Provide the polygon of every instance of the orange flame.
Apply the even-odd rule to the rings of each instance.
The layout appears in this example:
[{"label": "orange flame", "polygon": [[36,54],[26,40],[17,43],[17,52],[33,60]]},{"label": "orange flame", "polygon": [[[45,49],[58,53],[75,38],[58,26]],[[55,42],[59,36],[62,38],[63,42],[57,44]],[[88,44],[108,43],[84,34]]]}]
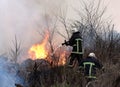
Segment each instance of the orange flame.
[{"label": "orange flame", "polygon": [[63,51],[63,52],[60,56],[58,65],[65,65],[66,63],[66,51]]},{"label": "orange flame", "polygon": [[35,59],[45,59],[48,55],[48,51],[46,50],[46,46],[49,38],[49,34],[48,31],[45,35],[45,39],[39,44],[36,44],[32,46],[28,52],[28,53],[30,57],[30,58]]}]

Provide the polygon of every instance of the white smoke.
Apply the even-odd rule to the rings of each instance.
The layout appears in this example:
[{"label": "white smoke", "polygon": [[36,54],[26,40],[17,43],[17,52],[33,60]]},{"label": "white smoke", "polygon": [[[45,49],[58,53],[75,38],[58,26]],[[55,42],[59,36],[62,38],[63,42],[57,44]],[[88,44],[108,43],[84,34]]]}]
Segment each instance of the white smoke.
[{"label": "white smoke", "polygon": [[[6,51],[7,47],[9,47],[10,42],[14,40],[16,34],[18,39],[23,41],[24,47],[27,47],[36,42],[40,41],[41,36],[37,31],[39,30],[41,33],[43,29],[44,29],[46,25],[45,20],[45,16],[47,15],[50,19],[49,23],[50,22],[51,22],[52,17],[59,13],[60,10],[65,0],[0,0],[0,33],[0,42],[1,40],[0,47],[0,53],[4,51]],[[4,49],[3,47],[4,45]]]},{"label": "white smoke", "polygon": [[16,77],[16,71],[14,67],[16,66],[14,66],[9,62],[8,62],[6,58],[0,57],[0,87],[15,87],[15,84],[17,80],[18,79],[20,78]]},{"label": "white smoke", "polygon": [[[51,24],[55,20],[56,22],[55,16],[58,15],[61,10],[61,6],[63,8],[65,0],[49,0],[28,0],[0,0],[0,36],[0,42],[1,40],[0,47],[0,55],[4,53],[8,55],[8,57],[12,47],[12,49],[14,49],[15,35],[17,36],[17,42],[18,40],[21,44],[21,47],[20,47],[22,51],[20,55],[17,57],[19,57],[18,59],[19,63],[27,59],[28,57],[28,51],[31,46],[36,43],[39,43],[42,39],[43,34],[43,30],[46,29],[47,25],[47,24]],[[41,32],[42,34],[42,35],[40,34]],[[10,57],[11,59],[11,56]]]},{"label": "white smoke", "polygon": [[15,85],[15,82],[13,81],[13,77],[11,76],[7,73],[3,71],[0,71],[0,83],[1,87],[15,87],[14,83]]},{"label": "white smoke", "polygon": [[[53,16],[59,14],[59,10],[61,10],[61,8],[65,0],[0,0],[0,42],[0,55],[7,52],[9,47],[13,47],[11,45],[14,43],[10,43],[15,40],[15,35],[16,35],[18,40],[22,40],[22,44],[23,48],[29,48],[31,45],[32,44],[41,40],[41,35],[37,32],[39,29],[40,33],[46,26],[46,17],[48,17],[48,19],[47,21],[51,23],[52,19],[53,21]],[[17,67],[4,59],[6,58],[1,57],[3,58],[0,58],[0,87],[15,87],[14,84],[15,84],[17,80],[19,84],[19,76],[17,79],[16,74],[16,70],[14,69]],[[14,68],[11,68],[11,66],[13,67],[16,67]],[[14,70],[9,70],[9,69],[13,69]]]}]

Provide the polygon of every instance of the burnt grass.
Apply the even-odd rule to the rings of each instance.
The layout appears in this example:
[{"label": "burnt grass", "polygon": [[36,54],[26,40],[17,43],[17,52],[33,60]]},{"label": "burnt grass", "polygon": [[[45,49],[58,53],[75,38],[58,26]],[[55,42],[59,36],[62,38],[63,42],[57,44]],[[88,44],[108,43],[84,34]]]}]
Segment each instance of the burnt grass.
[{"label": "burnt grass", "polygon": [[[26,67],[23,63],[19,70],[18,74],[17,75],[22,78],[23,78],[22,85],[23,86],[15,86],[18,87],[49,87],[85,87],[86,81],[86,80],[82,72],[83,71],[79,71],[78,73],[78,67],[76,66],[73,68],[68,67],[67,65],[61,66],[57,66],[47,62],[48,61],[43,60],[39,60],[35,61],[27,60],[26,62],[25,60]],[[97,77],[98,77],[96,81],[98,81],[93,84],[93,87],[120,87],[120,64],[118,63],[114,65],[112,65],[106,64],[105,67],[104,71],[102,70],[97,73]]]}]

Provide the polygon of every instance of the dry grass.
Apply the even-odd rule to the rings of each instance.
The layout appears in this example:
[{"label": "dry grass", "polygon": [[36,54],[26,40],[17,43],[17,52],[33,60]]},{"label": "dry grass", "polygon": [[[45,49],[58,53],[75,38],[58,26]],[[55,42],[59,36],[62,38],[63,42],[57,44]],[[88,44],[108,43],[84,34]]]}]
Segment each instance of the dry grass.
[{"label": "dry grass", "polygon": [[[22,77],[23,75],[24,81],[24,86],[22,87],[85,87],[86,81],[82,73],[80,71],[78,74],[77,69],[78,68],[69,68],[66,66],[60,66],[52,67],[54,66],[50,67],[49,63],[47,66],[40,66],[40,65],[38,66],[34,64],[33,65],[31,70],[31,65],[30,65],[29,69],[27,65],[27,70],[25,71],[21,69],[19,75],[20,76]],[[96,75],[98,76],[97,82],[93,83],[94,87],[120,87],[120,69],[119,65],[120,67],[119,61],[118,64],[115,65],[111,64],[112,65],[105,64],[105,68],[104,72],[100,72]],[[18,87],[20,86],[15,86]]]}]

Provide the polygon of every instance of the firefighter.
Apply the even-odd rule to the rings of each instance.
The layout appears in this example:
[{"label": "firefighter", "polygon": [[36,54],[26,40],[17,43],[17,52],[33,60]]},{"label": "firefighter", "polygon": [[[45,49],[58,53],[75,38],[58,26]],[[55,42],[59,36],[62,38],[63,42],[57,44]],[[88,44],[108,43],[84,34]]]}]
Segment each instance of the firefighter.
[{"label": "firefighter", "polygon": [[82,60],[80,64],[80,69],[84,69],[84,74],[87,81],[87,83],[91,81],[96,79],[96,69],[98,68],[99,69],[103,69],[103,66],[99,61],[95,55],[95,53],[89,53],[88,57]]},{"label": "firefighter", "polygon": [[80,63],[83,55],[82,46],[82,38],[80,32],[75,28],[72,29],[72,35],[71,37],[68,41],[64,41],[66,42],[61,45],[68,45],[73,47],[71,48],[73,48],[71,53],[70,56],[70,61],[68,66],[71,67],[75,66],[74,65],[73,63],[76,58],[78,62],[79,65]]}]

